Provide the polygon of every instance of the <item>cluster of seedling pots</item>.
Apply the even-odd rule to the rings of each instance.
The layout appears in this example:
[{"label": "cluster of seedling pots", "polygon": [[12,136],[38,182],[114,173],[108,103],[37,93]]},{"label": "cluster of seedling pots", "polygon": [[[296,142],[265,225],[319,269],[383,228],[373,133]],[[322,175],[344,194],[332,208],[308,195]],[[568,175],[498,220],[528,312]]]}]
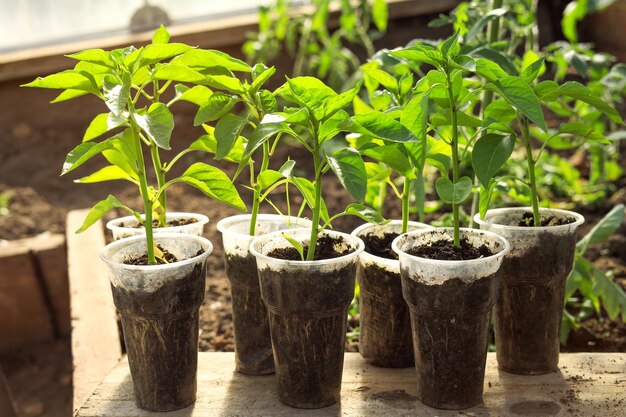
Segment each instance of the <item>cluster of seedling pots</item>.
[{"label": "cluster of seedling pots", "polygon": [[[402,105],[394,114],[375,110],[350,116],[345,110],[360,92],[360,84],[340,95],[314,77],[295,77],[272,93],[262,87],[276,71],[259,64],[253,67],[223,53],[171,43],[165,28],[160,28],[149,46],[111,51],[91,50],[70,56],[80,61],[75,69],[35,80],[27,86],[64,89],[57,102],[91,92],[104,100],[110,111],[92,120],[83,140],[67,157],[62,173],[68,173],[99,153],[112,165],[78,181],[128,180],[137,186],[144,202],[143,212],[136,212],[112,196],[94,205],[80,230],[86,229],[114,207],[132,214],[108,224],[116,240],[102,249],[102,258],[111,270],[111,289],[120,315],[138,407],[152,411],[169,411],[186,407],[195,402],[199,308],[204,298],[207,259],[214,246],[201,236],[206,216],[167,212],[166,188],[177,182],[196,187],[210,198],[244,211],[246,207],[229,177],[217,168],[196,161],[181,176],[165,181],[171,167],[190,151],[201,151],[238,164],[235,177],[248,167],[251,173],[248,188],[254,192],[252,213],[220,219],[217,226],[222,235],[226,274],[231,282],[237,372],[251,376],[277,373],[279,400],[295,408],[322,408],[339,402],[348,314],[357,278],[361,288],[361,355],[373,365],[393,368],[416,367],[418,399],[430,407],[462,410],[482,402],[491,310],[494,306],[498,366],[504,371],[521,374],[537,374],[556,371],[565,280],[572,268],[577,228],[584,218],[570,211],[539,209],[528,130],[530,122],[546,128],[539,100],[559,95],[598,104],[578,85],[531,87],[543,62],[543,57],[516,76],[507,75],[495,62],[460,54],[458,33],[434,47],[423,43],[389,53],[391,57],[433,67],[426,77],[414,84],[412,77],[402,77],[396,85],[383,76],[384,82]],[[472,179],[459,173],[459,126],[475,122],[461,110],[478,78],[501,98],[500,112],[517,116],[518,132],[502,122],[485,123],[473,148],[473,166],[481,185],[481,209],[475,220],[481,229],[460,228],[459,206],[472,193]],[[509,157],[517,140],[526,146],[532,207],[488,210],[482,192],[491,197],[496,173]],[[363,203],[368,180],[362,155],[388,165],[405,181],[402,194],[388,181],[402,201],[402,219],[389,222]],[[408,221],[412,183],[422,181],[427,158],[442,172],[434,187],[441,200],[452,205],[454,227],[444,228]],[[165,164],[158,151],[168,149],[174,120],[168,107],[180,99],[200,105],[195,124],[202,124],[207,133]],[[282,135],[291,136],[311,153],[315,179],[296,176],[290,159],[278,171],[267,168]],[[305,202],[297,214],[259,215],[259,206],[279,186],[299,190]],[[331,170],[357,202],[331,217],[322,197],[323,174]],[[449,155],[429,155],[429,133],[436,124],[448,126]],[[348,234],[329,230],[331,220],[353,214],[369,222]],[[331,143],[341,131],[358,135],[361,144],[337,147]],[[148,185],[143,148],[150,152],[157,185]],[[159,100],[172,82],[192,83],[176,85],[174,98],[166,104]],[[99,143],[93,140],[119,127],[124,131]],[[244,117],[229,112],[237,102],[248,109]],[[251,73],[251,81],[242,82],[232,72]],[[305,205],[312,211],[310,220],[301,217]],[[289,102],[280,113],[277,99]],[[260,160],[260,170],[255,170],[254,157]],[[142,97],[150,102],[141,108]]]}]

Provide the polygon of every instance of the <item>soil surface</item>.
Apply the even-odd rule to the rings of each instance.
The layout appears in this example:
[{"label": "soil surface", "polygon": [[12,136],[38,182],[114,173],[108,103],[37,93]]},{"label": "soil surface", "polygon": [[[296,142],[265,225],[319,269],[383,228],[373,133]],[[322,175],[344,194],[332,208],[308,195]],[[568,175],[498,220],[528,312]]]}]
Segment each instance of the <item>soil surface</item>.
[{"label": "soil surface", "polygon": [[[556,216],[541,216],[541,227],[564,225],[576,222],[574,218],[560,218]],[[527,212],[522,215],[520,222],[519,220],[518,226],[523,227],[534,227],[533,223],[534,219],[532,212]]]},{"label": "soil surface", "polygon": [[[161,265],[173,263],[178,261],[177,257],[169,252],[168,250],[163,249],[161,245],[157,245],[158,250],[162,253],[155,253],[157,264]],[[137,257],[129,257],[124,260],[123,263],[129,265],[147,265],[149,264],[147,252]]]},{"label": "soil surface", "polygon": [[[198,221],[193,218],[184,218],[182,219],[171,220],[166,222],[166,227],[173,227],[186,225],[195,223]],[[137,222],[130,225],[126,223],[125,227],[140,228],[144,226],[138,222]],[[152,221],[153,227],[159,227],[159,222],[157,218]]]},{"label": "soil surface", "polygon": [[[337,249],[337,246],[341,244],[344,238],[333,238],[327,235],[317,238],[315,253],[313,260],[324,260],[337,258],[348,254],[352,251],[348,249],[341,251]],[[301,261],[301,257],[298,251],[292,247],[286,248],[278,248],[271,251],[268,256],[284,260]],[[303,245],[303,253],[306,257],[309,249],[309,245]]]},{"label": "soil surface", "polygon": [[438,260],[471,260],[485,257],[492,256],[493,252],[485,245],[478,247],[473,246],[464,236],[460,241],[460,247],[455,247],[452,241],[446,240],[439,240],[423,246],[412,248],[407,252],[408,254],[424,258]]},{"label": "soil surface", "polygon": [[365,244],[365,251],[373,255],[388,259],[398,260],[397,254],[392,250],[391,245],[392,241],[400,234],[396,233],[386,233],[382,236],[378,236],[372,233],[370,233],[361,237]]}]

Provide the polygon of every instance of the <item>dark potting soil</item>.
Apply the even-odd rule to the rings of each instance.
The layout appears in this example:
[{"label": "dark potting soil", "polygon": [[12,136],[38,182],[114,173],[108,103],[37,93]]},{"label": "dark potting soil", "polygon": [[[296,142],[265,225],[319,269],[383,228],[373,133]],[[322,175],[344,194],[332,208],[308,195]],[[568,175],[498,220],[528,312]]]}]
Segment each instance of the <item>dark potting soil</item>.
[{"label": "dark potting soil", "polygon": [[[319,237],[317,241],[314,260],[320,260],[337,258],[348,254],[353,251],[346,249],[340,252],[336,247],[340,245],[343,241],[343,237],[334,238],[328,235]],[[300,255],[296,249],[292,247],[285,248],[278,248],[271,251],[268,256],[275,258],[286,260],[301,261]],[[309,246],[304,244],[304,255],[308,252]]]},{"label": "dark potting soil", "polygon": [[[157,248],[163,253],[163,257],[156,257],[157,264],[161,265],[174,263],[180,261],[176,256],[172,254],[167,250],[163,249],[161,245],[157,245]],[[149,265],[148,260],[148,256],[147,252],[140,256],[130,257],[124,259],[123,263],[129,265]],[[201,249],[192,257],[201,255],[205,251]]]},{"label": "dark potting soil", "polygon": [[[167,221],[166,227],[173,227],[186,225],[196,223],[198,219],[190,218],[183,218]],[[140,223],[136,222],[124,226],[126,227],[139,228],[144,227]],[[160,227],[158,219],[155,219],[152,221],[153,227],[157,228]]]},{"label": "dark potting soil", "polygon": [[460,242],[460,247],[455,247],[452,241],[444,240],[439,240],[426,245],[415,247],[406,252],[411,255],[429,259],[440,260],[471,260],[491,256],[495,254],[484,244],[478,247],[473,246],[464,236]]},{"label": "dark potting soil", "polygon": [[[541,227],[552,226],[556,226],[569,224],[574,223],[577,219],[567,217],[563,218],[560,218],[556,216],[541,216]],[[533,227],[533,216],[532,212],[525,212],[522,216],[517,226],[524,227]]]},{"label": "dark potting soil", "polygon": [[361,237],[365,244],[365,251],[373,255],[389,259],[397,260],[398,258],[397,254],[391,249],[391,242],[400,234],[392,232],[383,234],[383,236],[379,236],[372,233],[366,234],[365,236]]}]

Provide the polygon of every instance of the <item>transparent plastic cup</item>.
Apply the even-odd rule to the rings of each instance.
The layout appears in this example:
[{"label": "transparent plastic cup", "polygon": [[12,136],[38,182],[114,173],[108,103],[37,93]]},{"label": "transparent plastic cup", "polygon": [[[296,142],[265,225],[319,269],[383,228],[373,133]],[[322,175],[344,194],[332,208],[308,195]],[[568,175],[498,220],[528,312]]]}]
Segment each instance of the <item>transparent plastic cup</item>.
[{"label": "transparent plastic cup", "polygon": [[495,255],[471,260],[434,260],[411,255],[407,252],[414,248],[444,239],[452,242],[453,228],[435,228],[411,232],[400,236],[393,241],[392,248],[399,256],[403,293],[410,310],[417,376],[417,391],[419,400],[430,407],[442,409],[466,409],[481,403],[482,399],[487,349],[490,311],[495,302],[499,280],[499,271],[503,258],[509,250],[508,242],[496,234],[479,230],[461,228],[461,234],[474,246],[486,245]]},{"label": "transparent plastic cup", "polygon": [[[201,214],[181,212],[167,212],[165,220],[169,222],[181,219],[194,219],[197,221],[185,225],[166,227],[154,228],[154,233],[182,233],[202,236],[204,225],[209,222],[209,218]],[[124,216],[126,217],[117,218],[107,222],[106,226],[112,233],[114,241],[127,237],[141,235],[145,234],[145,229],[142,227],[136,227],[137,223],[137,219],[133,216]]]},{"label": "transparent plastic cup", "polygon": [[[290,243],[278,231],[255,238],[250,245],[250,252],[256,257],[262,298],[269,312],[270,328],[279,387],[279,397],[282,402],[295,408],[321,408],[337,403],[340,397],[348,309],[354,294],[355,277],[358,259],[364,248],[362,240],[351,235],[334,231],[325,231],[321,234],[337,239],[336,248],[341,250],[350,249],[351,253],[337,258],[314,261],[290,261],[267,256],[275,249],[291,247]],[[297,241],[307,244],[311,229],[293,229],[284,232]]]},{"label": "transparent plastic cup", "polygon": [[[274,373],[274,364],[267,311],[261,297],[255,257],[249,251],[250,244],[255,236],[248,235],[251,215],[247,214],[228,217],[218,222],[217,227],[222,235],[226,273],[231,283],[231,289],[235,340],[236,370],[241,373],[249,375],[262,375]],[[300,227],[311,227],[311,222],[306,219],[275,214],[258,214],[256,221],[256,236],[276,231]]]},{"label": "transparent plastic cup", "polygon": [[[360,334],[359,341],[359,352],[368,362],[380,367],[402,368],[414,365],[414,358],[409,309],[402,295],[402,288],[400,274],[400,265],[398,260],[374,255],[368,252],[366,248],[359,257],[359,264],[357,270],[357,280],[360,286],[359,301]],[[369,235],[381,237],[389,233],[401,234],[402,228],[402,220],[395,220],[383,225],[366,223],[353,230],[352,235],[364,239]],[[423,223],[410,221],[407,226],[409,231],[431,228],[432,227]]]},{"label": "transparent plastic cup", "polygon": [[522,214],[533,211],[530,207],[489,210],[483,220],[477,214],[474,219],[482,229],[493,232],[507,239],[511,245],[511,251],[505,258],[502,268],[502,277],[499,296],[494,311],[497,359],[499,368],[508,372],[520,374],[540,374],[557,371],[558,367],[559,347],[559,332],[562,315],[566,280],[573,267],[578,227],[585,221],[581,215],[571,211],[552,209],[540,209],[541,216],[553,216],[572,220],[570,224],[542,227],[522,227],[518,225]]},{"label": "transparent plastic cup", "polygon": [[145,236],[137,236],[115,241],[101,250],[101,257],[109,269],[114,302],[120,314],[134,389],[136,403],[140,408],[151,411],[170,411],[184,408],[195,402],[199,322],[199,309],[204,297],[207,258],[213,249],[208,239],[194,235],[169,233],[155,235],[155,242],[183,261],[160,265],[128,265],[123,263],[126,259],[146,253]]}]

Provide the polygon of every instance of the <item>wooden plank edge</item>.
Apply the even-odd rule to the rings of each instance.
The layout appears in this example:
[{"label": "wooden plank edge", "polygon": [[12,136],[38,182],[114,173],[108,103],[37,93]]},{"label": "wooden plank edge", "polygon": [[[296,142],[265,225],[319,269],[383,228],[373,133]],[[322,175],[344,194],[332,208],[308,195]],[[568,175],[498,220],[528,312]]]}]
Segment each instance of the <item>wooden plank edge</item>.
[{"label": "wooden plank edge", "polygon": [[74,415],[101,382],[118,363],[122,355],[115,309],[109,284],[108,273],[98,254],[105,244],[102,222],[99,221],[86,231],[80,234],[74,233],[81,225],[89,210],[76,210],[68,213],[66,225],[68,272],[72,329],[71,337],[73,370],[73,409]]}]

